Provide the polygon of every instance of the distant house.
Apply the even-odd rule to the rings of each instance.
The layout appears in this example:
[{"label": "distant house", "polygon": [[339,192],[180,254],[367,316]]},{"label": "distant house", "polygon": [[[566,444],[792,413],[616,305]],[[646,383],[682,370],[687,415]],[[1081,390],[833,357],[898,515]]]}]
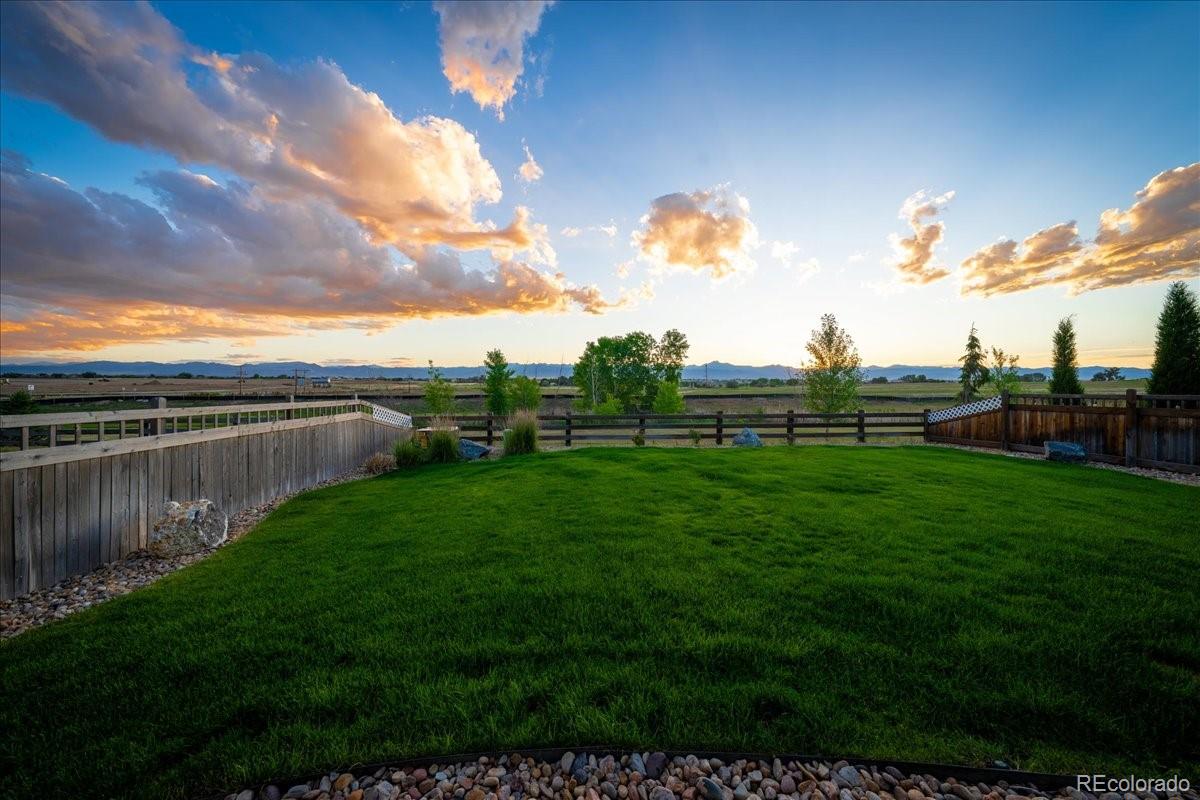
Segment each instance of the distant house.
[{"label": "distant house", "polygon": [[327,388],[331,387],[331,378],[323,376],[319,376],[311,379],[311,386],[315,388]]}]

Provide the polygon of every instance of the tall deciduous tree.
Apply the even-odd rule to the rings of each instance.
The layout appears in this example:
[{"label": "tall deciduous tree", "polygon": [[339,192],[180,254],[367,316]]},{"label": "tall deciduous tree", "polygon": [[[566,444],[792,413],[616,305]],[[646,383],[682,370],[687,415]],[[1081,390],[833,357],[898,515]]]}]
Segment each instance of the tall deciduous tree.
[{"label": "tall deciduous tree", "polygon": [[1078,378],[1076,361],[1077,357],[1076,336],[1072,316],[1067,316],[1060,320],[1054,332],[1052,341],[1053,359],[1053,369],[1049,391],[1053,394],[1083,394],[1083,388]]},{"label": "tall deciduous tree", "polygon": [[961,386],[960,395],[961,402],[968,402],[976,396],[979,390],[988,380],[988,370],[985,364],[986,357],[977,334],[976,328],[973,324],[968,335],[965,354],[959,360],[962,364],[959,381]]},{"label": "tall deciduous tree", "polygon": [[1155,346],[1155,354],[1148,391],[1155,394],[1200,394],[1200,306],[1195,293],[1182,281],[1171,283],[1158,321]]},{"label": "tall deciduous tree", "polygon": [[511,380],[509,388],[509,402],[512,409],[523,411],[536,412],[541,404],[541,388],[537,381],[526,376],[517,376]]},{"label": "tall deciduous tree", "polygon": [[502,351],[497,348],[487,352],[484,362],[485,370],[484,386],[485,404],[488,412],[497,415],[506,415],[512,407],[509,394],[513,373]]},{"label": "tall deciduous tree", "polygon": [[832,314],[822,315],[820,327],[814,330],[806,348],[810,359],[803,368],[805,404],[810,409],[819,413],[839,413],[856,408],[859,400],[858,387],[864,375],[859,354],[850,335],[837,324],[836,317]]},{"label": "tall deciduous tree", "polygon": [[648,333],[636,331],[618,337],[602,337],[588,344],[574,367],[572,379],[580,391],[579,406],[585,409],[598,407],[609,400],[615,400],[625,412],[653,405],[660,382],[680,374],[688,348],[686,337],[681,333],[673,330],[666,332],[661,343]]}]

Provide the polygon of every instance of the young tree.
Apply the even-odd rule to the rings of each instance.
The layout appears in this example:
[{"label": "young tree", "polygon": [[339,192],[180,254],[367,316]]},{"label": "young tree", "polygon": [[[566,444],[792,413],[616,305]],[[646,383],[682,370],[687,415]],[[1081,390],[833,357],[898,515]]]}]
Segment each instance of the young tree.
[{"label": "young tree", "polygon": [[1149,392],[1155,394],[1200,394],[1200,305],[1194,292],[1182,281],[1171,283],[1158,320],[1155,347],[1155,355],[1149,383]]},{"label": "young tree", "polygon": [[510,384],[513,374],[503,353],[498,349],[493,349],[486,354],[484,362],[485,369],[484,390],[486,411],[495,415],[506,415],[512,407],[510,399]]},{"label": "young tree", "polygon": [[1052,341],[1053,357],[1053,367],[1049,392],[1053,394],[1083,394],[1083,388],[1078,378],[1076,362],[1077,355],[1076,346],[1076,336],[1072,316],[1067,316],[1060,320],[1054,332]]},{"label": "young tree", "polygon": [[820,327],[812,332],[812,336],[806,347],[810,359],[803,368],[806,406],[819,413],[839,413],[856,408],[859,400],[857,387],[864,377],[860,357],[850,335],[839,326],[833,314],[822,315]]},{"label": "young tree", "polygon": [[509,401],[512,408],[516,410],[536,412],[541,405],[541,388],[535,380],[525,376],[518,376],[512,379],[509,388]]},{"label": "young tree", "polygon": [[1019,389],[1020,381],[1016,368],[1019,357],[1015,355],[1007,356],[1003,350],[992,347],[992,365],[987,371],[989,378],[989,385],[998,395],[1004,392],[1014,393]]},{"label": "young tree", "polygon": [[432,359],[428,363],[428,379],[425,386],[424,393],[426,405],[430,413],[435,416],[450,413],[453,407],[454,399],[454,387],[442,375],[441,371],[433,365]]},{"label": "young tree", "polygon": [[959,359],[962,364],[959,382],[961,386],[960,397],[961,402],[969,402],[977,394],[979,390],[988,380],[988,371],[985,365],[986,356],[983,350],[974,325],[972,325],[967,341],[965,354]]},{"label": "young tree", "polygon": [[681,414],[684,410],[684,400],[679,390],[678,383],[669,380],[665,380],[659,383],[652,407],[653,412],[657,414]]}]

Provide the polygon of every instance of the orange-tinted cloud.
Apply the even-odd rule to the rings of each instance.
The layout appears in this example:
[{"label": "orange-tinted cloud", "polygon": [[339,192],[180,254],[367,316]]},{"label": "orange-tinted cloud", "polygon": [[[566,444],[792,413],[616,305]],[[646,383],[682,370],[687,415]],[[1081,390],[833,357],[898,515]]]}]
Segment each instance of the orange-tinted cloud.
[{"label": "orange-tinted cloud", "polygon": [[649,212],[641,218],[642,229],[634,232],[632,240],[643,259],[660,268],[680,268],[702,272],[707,271],[719,279],[740,271],[752,270],[755,265],[750,253],[758,244],[757,230],[749,217],[749,201],[724,186],[706,190],[666,195],[653,200]]},{"label": "orange-tinted cloud", "polygon": [[1109,209],[1100,216],[1098,233],[1089,244],[1079,240],[1076,222],[1061,223],[1027,237],[1019,248],[1011,239],[1003,239],[976,252],[962,263],[963,293],[984,295],[1013,292],[1048,285],[1065,285],[1074,293],[1114,286],[1200,276],[1200,162],[1158,173],[1136,194],[1137,199],[1127,210]]},{"label": "orange-tinted cloud", "polygon": [[466,269],[454,252],[432,246],[407,248],[407,258],[373,239],[325,200],[275,198],[253,186],[237,182],[224,185],[190,171],[146,174],[139,182],[154,195],[161,209],[125,195],[91,190],[80,193],[58,179],[32,171],[24,160],[8,153],[0,170],[0,290],[4,296],[5,353],[61,347],[67,330],[75,348],[89,349],[123,341],[254,337],[333,327],[384,328],[403,318],[577,309],[596,314],[618,305],[605,301],[596,288],[571,285],[561,273],[550,273],[515,258],[503,259],[490,270]]},{"label": "orange-tinted cloud", "polygon": [[321,60],[285,67],[260,54],[218,55],[195,48],[149,4],[21,3],[6,7],[0,42],[0,61],[7,90],[52,103],[111,139],[161,149],[186,162],[216,164],[281,196],[319,198],[330,202],[381,240],[398,246],[464,242],[475,248],[512,247],[533,235],[518,222],[503,228],[473,218],[476,205],[500,200],[501,182],[473,135],[456,121],[430,116],[402,122],[377,95],[351,83],[336,64]]},{"label": "orange-tinted cloud", "polygon": [[520,166],[518,170],[518,177],[527,183],[536,182],[543,176],[544,172],[542,168],[536,161],[528,146],[524,145],[524,151],[526,159]]},{"label": "orange-tinted cloud", "polygon": [[955,195],[953,191],[934,197],[922,190],[906,198],[900,210],[899,218],[907,221],[913,232],[911,236],[903,238],[893,233],[889,238],[895,253],[894,265],[904,283],[925,284],[947,276],[950,272],[936,263],[935,247],[943,241],[945,229],[944,222],[932,220]]},{"label": "orange-tinted cloud", "polygon": [[491,0],[487,2],[434,2],[434,8],[439,16],[439,30],[444,75],[449,81],[453,93],[467,92],[481,108],[493,108],[500,119],[504,118],[504,107],[516,93],[518,81],[523,73],[525,40],[537,31],[543,12],[553,3],[540,0]]}]

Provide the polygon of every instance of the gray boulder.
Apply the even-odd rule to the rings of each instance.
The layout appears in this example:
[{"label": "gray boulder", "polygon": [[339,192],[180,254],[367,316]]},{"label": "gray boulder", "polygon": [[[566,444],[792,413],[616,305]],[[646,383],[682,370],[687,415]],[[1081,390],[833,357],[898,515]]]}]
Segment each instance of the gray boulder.
[{"label": "gray boulder", "polygon": [[228,516],[217,508],[211,500],[201,499],[182,503],[171,501],[165,505],[162,516],[155,524],[149,536],[148,549],[155,555],[161,557],[171,557],[193,553],[218,546],[226,541],[228,533]]},{"label": "gray boulder", "polygon": [[761,439],[750,427],[745,427],[732,440],[733,446],[755,447],[759,447],[763,446]]},{"label": "gray boulder", "polygon": [[1074,463],[1083,463],[1087,461],[1087,453],[1083,446],[1070,442],[1046,441],[1044,445],[1044,455],[1047,460]]},{"label": "gray boulder", "polygon": [[465,460],[474,460],[485,457],[491,453],[491,448],[468,439],[460,438],[458,447],[460,456]]}]

